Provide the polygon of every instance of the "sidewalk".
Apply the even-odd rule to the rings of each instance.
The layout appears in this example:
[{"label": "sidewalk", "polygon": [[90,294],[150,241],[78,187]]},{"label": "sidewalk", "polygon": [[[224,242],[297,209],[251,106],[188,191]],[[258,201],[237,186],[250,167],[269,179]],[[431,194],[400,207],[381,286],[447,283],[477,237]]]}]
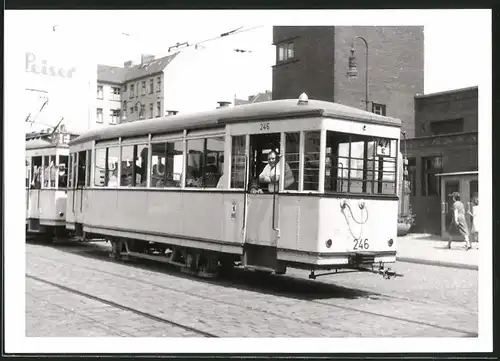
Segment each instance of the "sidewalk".
[{"label": "sidewalk", "polygon": [[407,262],[433,265],[445,267],[461,268],[474,270],[478,269],[479,256],[478,243],[472,243],[473,248],[468,251],[463,250],[464,242],[452,242],[452,249],[447,249],[447,242],[442,240],[439,236],[426,234],[409,234],[403,237],[398,237],[397,242],[397,260],[401,262]]}]

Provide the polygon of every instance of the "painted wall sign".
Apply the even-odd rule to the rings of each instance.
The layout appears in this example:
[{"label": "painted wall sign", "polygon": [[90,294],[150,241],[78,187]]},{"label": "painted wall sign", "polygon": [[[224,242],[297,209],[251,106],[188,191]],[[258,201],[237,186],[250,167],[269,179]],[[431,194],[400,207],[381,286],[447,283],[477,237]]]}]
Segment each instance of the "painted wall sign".
[{"label": "painted wall sign", "polygon": [[41,59],[37,59],[36,55],[30,52],[26,52],[25,63],[25,72],[31,73],[52,76],[66,78],[72,78],[73,74],[77,69],[74,67],[67,69],[60,67],[53,66],[48,64],[47,60]]}]

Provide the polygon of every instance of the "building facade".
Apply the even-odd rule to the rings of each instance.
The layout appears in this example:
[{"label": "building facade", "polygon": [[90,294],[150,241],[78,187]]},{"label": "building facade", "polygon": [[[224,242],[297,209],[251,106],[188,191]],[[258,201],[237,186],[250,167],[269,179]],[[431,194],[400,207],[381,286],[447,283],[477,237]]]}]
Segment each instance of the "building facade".
[{"label": "building facade", "polygon": [[[152,55],[142,55],[140,64],[134,64],[130,61],[126,62],[123,67],[103,65],[98,65],[97,103],[95,117],[96,122],[109,125],[118,123],[148,119],[175,114],[179,112],[194,112],[217,108],[219,102],[230,104],[234,96],[232,82],[236,80],[241,69],[237,67],[233,70],[229,69],[227,62],[235,63],[239,62],[238,54],[225,54],[221,62],[221,53],[216,49],[186,49],[157,59]],[[258,93],[259,98],[271,98],[266,94]]]},{"label": "building facade", "polygon": [[[416,137],[407,140],[406,146],[409,165],[408,169],[411,193],[410,200],[413,212],[416,216],[416,223],[413,227],[413,231],[437,234],[441,234],[442,229],[441,216],[443,209],[442,205],[447,202],[448,194],[442,194],[441,179],[440,174],[470,174],[478,171],[478,87],[472,87],[463,89],[424,95],[415,96],[415,125]],[[477,192],[477,181],[471,184],[472,190],[467,193],[471,196]],[[468,204],[469,199],[465,199],[463,203]]]},{"label": "building facade", "polygon": [[330,101],[365,109],[366,87],[365,71],[366,67],[366,49],[363,41],[359,39],[354,42],[358,75],[356,79],[348,79],[347,74],[353,41],[356,36],[362,36],[368,42],[368,80],[369,84],[368,101],[368,111],[401,119],[408,138],[414,137],[414,98],[415,94],[424,92],[424,34],[422,26],[275,26],[273,30],[273,43],[276,47],[276,63],[273,68],[273,83],[272,94],[274,99],[297,98],[303,91],[312,99]]}]

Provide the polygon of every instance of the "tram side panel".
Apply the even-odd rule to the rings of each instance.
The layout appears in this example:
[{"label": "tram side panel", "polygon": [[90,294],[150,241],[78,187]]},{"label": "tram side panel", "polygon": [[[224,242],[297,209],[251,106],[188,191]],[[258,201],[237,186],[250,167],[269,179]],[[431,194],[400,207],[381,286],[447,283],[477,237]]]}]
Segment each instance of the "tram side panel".
[{"label": "tram side panel", "polygon": [[241,230],[243,219],[243,195],[226,193],[197,191],[185,192],[127,189],[94,189],[86,190],[86,205],[81,218],[84,231],[111,236],[144,240],[223,252],[240,253],[242,241]]}]

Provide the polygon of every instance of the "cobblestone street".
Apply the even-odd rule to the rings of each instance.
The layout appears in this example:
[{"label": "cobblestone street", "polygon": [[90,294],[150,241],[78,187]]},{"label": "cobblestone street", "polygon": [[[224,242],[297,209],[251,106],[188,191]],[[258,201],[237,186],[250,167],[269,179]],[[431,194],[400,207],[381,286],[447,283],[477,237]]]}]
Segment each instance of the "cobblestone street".
[{"label": "cobblestone street", "polygon": [[26,336],[88,336],[245,337],[385,337],[476,337],[478,330],[477,271],[398,262],[395,268],[406,277],[387,280],[372,274],[340,274],[321,277],[314,281],[307,279],[308,272],[289,269],[286,276],[264,276],[253,272],[237,270],[227,277],[209,281],[187,276],[169,267],[151,262],[116,263],[108,259],[107,245],[99,244],[50,246],[28,243],[26,265]]}]

